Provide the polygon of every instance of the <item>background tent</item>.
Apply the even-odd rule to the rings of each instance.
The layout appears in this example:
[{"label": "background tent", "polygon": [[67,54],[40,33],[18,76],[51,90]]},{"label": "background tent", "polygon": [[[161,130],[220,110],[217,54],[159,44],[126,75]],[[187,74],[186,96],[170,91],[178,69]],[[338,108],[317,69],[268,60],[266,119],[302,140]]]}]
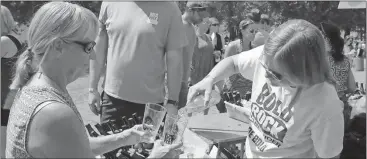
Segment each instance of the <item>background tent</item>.
[{"label": "background tent", "polygon": [[364,1],[343,1],[339,2],[338,10],[339,9],[361,9],[366,8],[366,2]]}]

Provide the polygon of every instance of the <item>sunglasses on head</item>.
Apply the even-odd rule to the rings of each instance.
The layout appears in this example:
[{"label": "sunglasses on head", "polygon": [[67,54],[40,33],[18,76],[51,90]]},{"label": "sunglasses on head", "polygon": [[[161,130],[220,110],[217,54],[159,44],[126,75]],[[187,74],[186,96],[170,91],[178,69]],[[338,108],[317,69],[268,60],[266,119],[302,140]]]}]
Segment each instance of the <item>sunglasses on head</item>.
[{"label": "sunglasses on head", "polygon": [[82,46],[83,46],[85,53],[89,54],[88,55],[93,51],[94,47],[96,44],[94,41],[90,42],[85,43],[87,42],[74,41],[74,43],[78,44]]}]

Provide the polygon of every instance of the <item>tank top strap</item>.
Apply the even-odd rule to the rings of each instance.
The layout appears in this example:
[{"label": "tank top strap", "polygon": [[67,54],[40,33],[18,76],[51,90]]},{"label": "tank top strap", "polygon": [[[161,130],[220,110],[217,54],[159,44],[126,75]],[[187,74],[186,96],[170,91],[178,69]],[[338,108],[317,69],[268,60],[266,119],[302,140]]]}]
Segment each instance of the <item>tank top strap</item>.
[{"label": "tank top strap", "polygon": [[43,106],[43,103],[48,103],[53,101],[63,103],[69,106],[73,110],[83,124],[82,118],[76,107],[68,93],[64,93],[55,89],[51,87],[30,86],[26,86],[19,90],[16,96],[11,110],[10,111],[9,121],[7,131],[6,157],[13,158],[33,158],[27,150],[28,138],[29,124],[37,110],[38,107]]},{"label": "tank top strap", "polygon": [[33,87],[28,87],[24,89],[24,92],[27,97],[28,95],[28,98],[33,99],[33,105],[35,105],[35,109],[43,103],[53,101],[63,103],[69,106],[76,114],[81,121],[83,121],[82,120],[81,116],[74,103],[72,99],[68,93],[65,93],[58,90],[52,87],[37,87],[31,86]]}]

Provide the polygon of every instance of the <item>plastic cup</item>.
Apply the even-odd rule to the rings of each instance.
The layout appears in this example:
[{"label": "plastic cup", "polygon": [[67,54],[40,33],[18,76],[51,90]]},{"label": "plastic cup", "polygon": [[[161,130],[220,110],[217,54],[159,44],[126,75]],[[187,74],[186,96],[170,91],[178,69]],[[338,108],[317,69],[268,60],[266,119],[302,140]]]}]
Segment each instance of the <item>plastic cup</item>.
[{"label": "plastic cup", "polygon": [[166,145],[167,144],[171,144],[180,142],[182,140],[184,132],[186,129],[188,122],[188,118],[187,116],[175,115],[167,115],[165,121],[163,131],[163,139]]},{"label": "plastic cup", "polygon": [[154,143],[155,140],[158,133],[159,128],[165,115],[167,111],[164,107],[158,104],[148,103],[147,102],[145,109],[143,120],[143,122],[144,130],[150,132],[150,136],[148,138],[144,138],[143,137],[142,142],[149,143]]}]

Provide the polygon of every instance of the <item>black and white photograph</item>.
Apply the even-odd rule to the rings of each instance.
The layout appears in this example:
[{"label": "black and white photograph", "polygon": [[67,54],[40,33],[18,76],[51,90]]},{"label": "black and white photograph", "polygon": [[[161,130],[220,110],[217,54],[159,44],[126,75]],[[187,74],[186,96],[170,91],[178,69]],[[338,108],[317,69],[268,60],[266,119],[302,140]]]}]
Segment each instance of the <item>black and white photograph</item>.
[{"label": "black and white photograph", "polygon": [[223,158],[232,159],[255,158],[313,158],[366,159],[366,71],[367,67],[366,52],[366,0],[346,1],[169,1],[17,1],[3,0],[1,4],[1,136],[0,158],[93,158],[116,159],[173,158]]}]

